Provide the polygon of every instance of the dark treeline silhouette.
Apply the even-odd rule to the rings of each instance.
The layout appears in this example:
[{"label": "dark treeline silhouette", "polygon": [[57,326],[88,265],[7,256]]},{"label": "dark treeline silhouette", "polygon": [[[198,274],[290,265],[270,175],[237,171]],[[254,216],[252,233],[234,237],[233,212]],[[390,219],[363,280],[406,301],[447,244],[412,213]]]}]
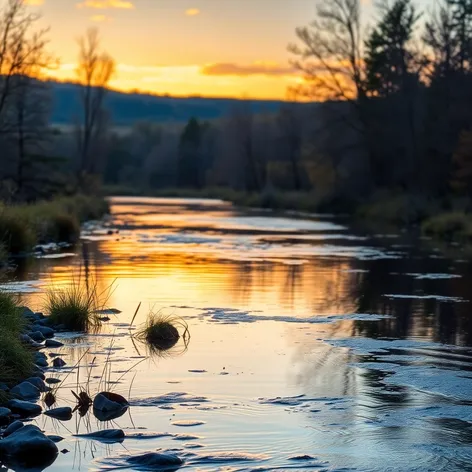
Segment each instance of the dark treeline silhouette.
[{"label": "dark treeline silhouette", "polygon": [[31,15],[21,0],[9,0],[0,14],[0,85],[1,197],[22,200],[34,199],[57,188],[87,189],[98,183],[126,186],[143,192],[173,187],[198,189],[222,187],[253,193],[276,192],[305,192],[308,198],[326,207],[351,209],[366,201],[381,200],[383,196],[400,195],[408,201],[408,212],[414,208],[417,217],[429,211],[431,202],[446,209],[460,201],[463,209],[468,209],[472,188],[472,0],[440,0],[430,12],[419,12],[412,0],[381,1],[375,18],[365,18],[360,0],[327,0],[318,2],[316,18],[312,24],[297,30],[298,42],[290,47],[294,59],[293,63],[303,77],[300,86],[291,90],[292,101],[281,104],[279,111],[263,113],[249,101],[235,101],[224,117],[210,120],[201,119],[197,114],[186,123],[159,124],[151,121],[137,121],[131,127],[113,127],[113,116],[106,108],[107,86],[116,69],[113,59],[101,50],[98,32],[91,29],[79,42],[79,58],[77,74],[79,101],[72,126],[52,126],[51,121],[52,86],[40,80],[42,71],[56,63],[47,50],[47,31],[37,31],[37,17]]}]

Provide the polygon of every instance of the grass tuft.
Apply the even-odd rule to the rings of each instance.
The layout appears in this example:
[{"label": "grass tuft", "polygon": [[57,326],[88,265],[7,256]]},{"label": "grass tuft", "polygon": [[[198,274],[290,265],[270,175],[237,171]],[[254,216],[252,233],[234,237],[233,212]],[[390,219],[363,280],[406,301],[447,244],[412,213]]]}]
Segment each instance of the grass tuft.
[{"label": "grass tuft", "polygon": [[175,315],[168,315],[161,312],[153,312],[151,311],[144,326],[135,333],[134,337],[140,341],[145,343],[151,352],[157,354],[167,351],[174,347],[178,342],[181,337],[185,338],[189,335],[188,325],[182,318]]},{"label": "grass tuft", "polygon": [[34,364],[34,359],[32,351],[21,342],[19,338],[8,331],[2,331],[0,334],[0,378],[2,382],[12,385],[23,379],[32,375]]},{"label": "grass tuft", "polygon": [[68,330],[86,332],[99,329],[101,325],[101,321],[99,312],[105,308],[111,293],[111,286],[104,291],[100,292],[96,283],[92,283],[88,285],[81,283],[80,278],[77,282],[73,281],[70,285],[64,288],[50,288],[46,293],[45,312],[49,314],[49,322],[56,326],[62,325]]}]

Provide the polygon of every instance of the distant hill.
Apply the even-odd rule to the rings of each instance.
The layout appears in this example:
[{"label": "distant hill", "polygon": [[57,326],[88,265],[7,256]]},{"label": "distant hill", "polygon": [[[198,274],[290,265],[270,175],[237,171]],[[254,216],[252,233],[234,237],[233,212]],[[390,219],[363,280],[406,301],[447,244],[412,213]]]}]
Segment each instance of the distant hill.
[{"label": "distant hill", "polygon": [[[203,98],[177,98],[135,93],[126,93],[111,91],[107,94],[106,105],[112,116],[113,124],[119,126],[129,126],[138,121],[165,122],[186,122],[192,117],[207,120],[216,119],[227,115],[239,100],[233,99]],[[74,117],[79,116],[79,85],[70,83],[49,82],[53,92],[54,104],[52,122],[57,125],[68,125],[74,123]],[[278,110],[282,102],[274,100],[255,100],[250,102],[254,113],[272,113]]]}]

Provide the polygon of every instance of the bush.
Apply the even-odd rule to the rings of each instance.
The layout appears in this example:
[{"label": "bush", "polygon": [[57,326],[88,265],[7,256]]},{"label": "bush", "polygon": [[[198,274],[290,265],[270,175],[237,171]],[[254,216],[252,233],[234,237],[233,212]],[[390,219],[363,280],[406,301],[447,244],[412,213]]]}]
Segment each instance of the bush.
[{"label": "bush", "polygon": [[23,211],[18,210],[14,207],[5,207],[0,210],[0,242],[8,253],[15,255],[30,251],[36,243],[36,238],[35,229],[31,222]]},{"label": "bush", "polygon": [[422,225],[422,230],[423,234],[446,240],[458,240],[467,241],[472,239],[472,215],[461,212],[451,212],[449,213],[443,213],[432,217],[424,221]]}]

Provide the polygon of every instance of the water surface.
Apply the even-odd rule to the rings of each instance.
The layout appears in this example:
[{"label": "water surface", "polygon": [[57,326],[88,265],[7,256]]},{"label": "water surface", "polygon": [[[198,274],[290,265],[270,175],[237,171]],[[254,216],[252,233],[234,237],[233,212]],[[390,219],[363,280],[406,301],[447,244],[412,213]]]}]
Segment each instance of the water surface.
[{"label": "water surface", "polygon": [[[273,215],[269,212],[242,212],[220,201],[137,198],[113,198],[111,218],[104,223],[85,226],[82,245],[58,257],[43,256],[20,264],[7,287],[22,292],[26,303],[41,310],[45,287],[66,285],[79,278],[98,285],[101,291],[114,284],[108,305],[119,310],[97,335],[62,334],[66,347],[58,350],[70,367],[82,360],[66,379],[58,392],[58,406],[74,405],[70,390],[90,374],[92,393],[102,389],[104,365],[110,366],[106,376],[115,392],[130,398],[132,407],[122,417],[102,422],[91,414],[61,423],[44,416],[35,421],[42,429],[64,437],[58,448],[66,450],[48,470],[142,470],[125,462],[127,457],[140,452],[171,451],[185,459],[184,471],[258,471],[281,470],[437,471],[472,470],[472,369],[471,264],[459,255],[446,259],[429,241],[416,241],[397,234],[369,236],[352,231],[345,219],[328,216]],[[132,341],[133,330],[144,322],[150,309],[179,315],[187,321],[191,335],[189,344],[179,343],[166,358],[149,358],[145,346]],[[107,428],[123,428],[128,436],[122,444],[106,444],[76,435]],[[131,330],[129,325],[139,301],[142,305]],[[50,376],[67,377],[67,368]]]}]

